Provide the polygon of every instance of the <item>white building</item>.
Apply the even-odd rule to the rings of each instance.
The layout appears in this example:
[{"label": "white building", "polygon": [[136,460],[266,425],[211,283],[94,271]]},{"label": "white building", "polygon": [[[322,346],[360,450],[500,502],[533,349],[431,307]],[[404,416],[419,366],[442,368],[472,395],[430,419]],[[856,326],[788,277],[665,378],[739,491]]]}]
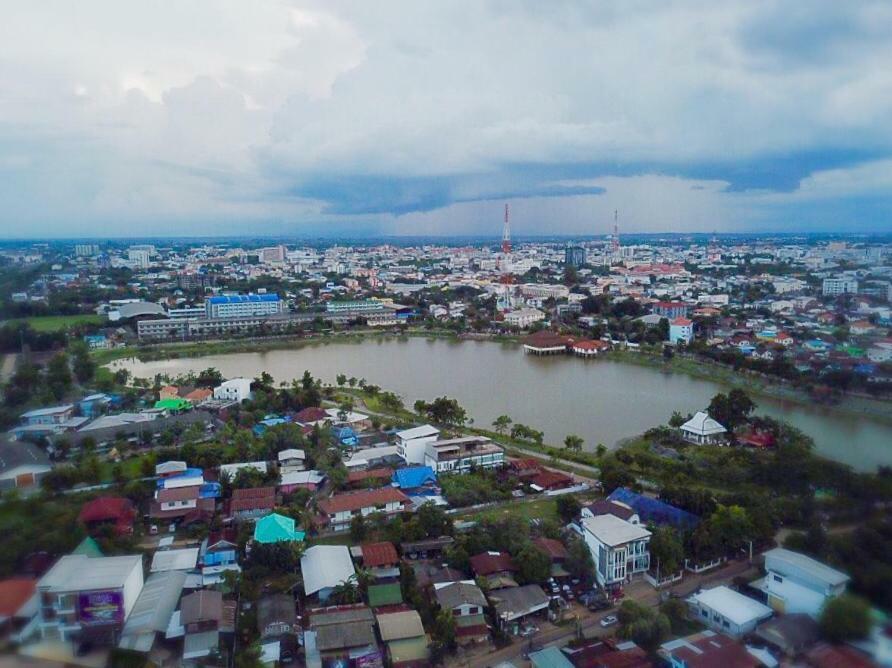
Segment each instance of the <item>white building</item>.
[{"label": "white building", "polygon": [[651,532],[639,525],[634,524],[610,514],[593,517],[584,517],[581,521],[584,539],[592,555],[597,581],[602,586],[621,584],[629,580],[636,574],[644,573],[649,569],[650,557],[648,548]]},{"label": "white building", "polygon": [[236,378],[224,382],[213,391],[214,399],[228,401],[234,401],[239,403],[252,398],[251,385],[251,380],[244,378]]},{"label": "white building", "polygon": [[695,618],[711,628],[737,638],[752,632],[759,623],[771,617],[773,613],[770,608],[725,586],[718,586],[692,595],[687,601]]},{"label": "white building", "polygon": [[766,576],[759,584],[759,588],[767,595],[768,605],[779,613],[805,613],[817,618],[826,601],[843,593],[850,579],[847,575],[805,555],[782,548],[776,548],[764,553]]},{"label": "white building", "polygon": [[689,344],[693,339],[693,322],[687,318],[679,317],[670,321],[669,334],[669,339],[671,343],[680,344],[678,343]]},{"label": "white building", "polygon": [[856,278],[847,276],[841,277],[825,278],[822,285],[822,291],[824,296],[835,296],[843,294],[853,294],[858,292],[858,282]]},{"label": "white building", "polygon": [[396,433],[396,440],[397,454],[405,460],[408,465],[423,465],[425,462],[426,444],[436,441],[439,435],[440,431],[436,428],[430,425],[424,425],[417,427],[401,431]]},{"label": "white building", "polygon": [[725,427],[712,418],[705,411],[698,411],[692,418],[683,424],[680,428],[683,438],[690,442],[698,444],[712,444],[720,442],[724,439],[724,434],[728,432]]},{"label": "white building", "polygon": [[569,294],[569,289],[563,285],[535,284],[523,284],[520,288],[521,295],[528,298],[539,299],[546,299],[551,298],[558,299],[567,298]]},{"label": "white building", "polygon": [[426,443],[424,463],[437,473],[446,472],[466,472],[473,468],[500,468],[505,463],[504,449],[486,437],[473,436],[435,441]]},{"label": "white building", "polygon": [[89,557],[79,554],[64,556],[37,582],[37,590],[40,599],[39,626],[42,637],[47,639],[68,640],[73,638],[85,627],[108,633],[109,641],[113,641],[122,628],[143,587],[143,572],[142,557],[138,555],[107,557]]},{"label": "white building", "polygon": [[545,320],[545,314],[540,310],[532,308],[522,308],[517,310],[506,313],[504,317],[506,324],[520,328],[526,328],[537,322]]},{"label": "white building", "polygon": [[303,578],[305,593],[307,597],[317,595],[321,602],[327,600],[335,588],[344,583],[355,582],[356,574],[349,550],[346,546],[315,545],[307,549],[301,559],[301,571]]},{"label": "white building", "polygon": [[206,317],[210,319],[275,315],[283,311],[283,303],[277,294],[250,294],[246,295],[227,295],[210,297],[205,301]]}]

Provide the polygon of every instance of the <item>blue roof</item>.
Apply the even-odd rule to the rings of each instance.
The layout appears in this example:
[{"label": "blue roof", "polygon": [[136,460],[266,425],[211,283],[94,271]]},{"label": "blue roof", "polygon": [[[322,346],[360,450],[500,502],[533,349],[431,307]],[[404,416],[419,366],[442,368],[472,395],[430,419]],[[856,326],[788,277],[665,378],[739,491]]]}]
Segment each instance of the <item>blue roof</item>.
[{"label": "blue roof", "polygon": [[624,503],[634,509],[643,523],[652,523],[658,525],[671,525],[676,528],[690,528],[696,526],[700,520],[698,516],[659,500],[642,495],[620,486],[608,496],[608,500]]},{"label": "blue roof", "polygon": [[410,489],[420,487],[429,482],[436,482],[437,478],[436,474],[431,467],[425,466],[418,466],[399,469],[395,470],[392,477],[393,484],[402,489]]},{"label": "blue roof", "polygon": [[252,302],[274,302],[279,301],[279,296],[275,293],[270,294],[260,294],[213,296],[209,298],[209,302],[213,304],[226,304]]}]

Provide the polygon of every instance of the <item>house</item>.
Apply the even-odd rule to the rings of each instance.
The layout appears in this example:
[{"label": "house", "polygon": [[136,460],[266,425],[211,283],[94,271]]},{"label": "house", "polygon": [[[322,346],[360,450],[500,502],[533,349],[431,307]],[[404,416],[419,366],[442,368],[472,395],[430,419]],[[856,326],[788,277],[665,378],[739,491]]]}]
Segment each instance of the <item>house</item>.
[{"label": "house", "polygon": [[158,550],[154,553],[150,569],[150,573],[159,573],[173,571],[193,571],[196,567],[198,560],[200,548],[196,547],[191,547],[187,548]]},{"label": "house", "polygon": [[177,475],[181,475],[187,473],[187,463],[184,461],[170,460],[157,464],[155,467],[155,476],[161,478],[165,478]]},{"label": "house", "polygon": [[444,551],[454,544],[454,538],[451,536],[440,536],[440,537],[424,539],[417,541],[410,541],[401,543],[400,548],[402,554],[409,559],[424,559],[437,557],[442,555]]},{"label": "house", "polygon": [[305,489],[314,492],[321,486],[325,479],[325,475],[319,471],[314,470],[308,471],[291,471],[282,474],[278,490],[284,494],[290,494],[299,489]]},{"label": "house", "polygon": [[371,609],[363,605],[354,605],[310,611],[309,630],[304,632],[304,643],[307,666],[327,665],[348,665],[353,662],[357,665],[382,665],[375,633],[375,617]]},{"label": "house", "polygon": [[500,468],[505,464],[504,448],[485,437],[471,436],[452,439],[434,440],[426,443],[424,453],[424,463],[436,472],[456,472],[463,473],[468,471],[472,468]]},{"label": "house", "polygon": [[583,537],[592,556],[597,582],[604,587],[619,585],[630,580],[634,575],[646,572],[650,565],[650,556],[648,548],[651,532],[638,525],[631,523],[609,514],[582,519]]},{"label": "house", "polygon": [[256,542],[262,544],[267,544],[281,542],[288,542],[303,541],[305,538],[305,532],[296,530],[294,519],[275,513],[271,513],[258,520],[255,525],[253,537]]},{"label": "house", "polygon": [[529,658],[532,668],[574,668],[574,665],[558,647],[552,646],[530,653]]},{"label": "house", "polygon": [[488,640],[490,633],[484,613],[487,603],[485,596],[478,586],[473,581],[461,581],[434,585],[434,595],[440,608],[455,619],[455,629],[456,641],[461,645],[468,645]]},{"label": "house", "polygon": [[544,470],[527,480],[533,490],[540,492],[552,491],[566,488],[574,485],[574,481],[573,477],[562,472],[550,470]]},{"label": "house", "polygon": [[574,644],[574,648],[565,648],[561,651],[575,668],[652,668],[653,664],[647,652],[632,641],[608,638],[601,640],[593,640],[579,644]]},{"label": "house", "polygon": [[807,556],[784,548],[776,548],[764,553],[766,576],[758,584],[759,589],[765,593],[768,606],[780,613],[804,613],[817,618],[826,601],[845,592],[850,576]]},{"label": "house", "polygon": [[323,409],[319,407],[307,407],[295,414],[294,419],[296,423],[306,427],[311,427],[317,425],[322,425],[331,419],[327,412]]},{"label": "house", "polygon": [[642,523],[649,524],[654,524],[659,526],[668,525],[680,530],[695,527],[699,522],[699,518],[695,515],[657,499],[621,487],[614,490],[608,497],[608,501],[621,503],[633,509]]},{"label": "house", "polygon": [[717,666],[724,668],[757,668],[763,664],[755,657],[738,641],[726,635],[707,630],[689,636],[672,640],[662,644],[657,653],[670,668],[711,668]]},{"label": "house", "polygon": [[380,467],[371,469],[357,470],[349,471],[347,479],[347,485],[352,488],[363,487],[379,487],[392,481],[394,470],[388,467]]},{"label": "house", "polygon": [[342,493],[333,496],[317,503],[322,514],[322,522],[329,525],[335,531],[348,530],[353,517],[381,513],[385,515],[395,515],[406,511],[410,505],[409,498],[395,487],[385,487],[376,489]]},{"label": "house", "polygon": [[805,665],[811,668],[876,668],[877,664],[852,646],[844,645],[833,645],[821,642],[817,644],[805,653],[804,659]]},{"label": "house", "polygon": [[487,596],[495,611],[496,618],[503,629],[514,623],[548,609],[550,599],[538,585],[532,584],[519,587],[511,587],[492,590],[488,592]]},{"label": "house", "polygon": [[301,569],[303,576],[305,593],[307,597],[315,596],[321,601],[327,601],[335,588],[346,583],[355,582],[356,574],[348,548],[341,545],[314,545],[306,550],[301,559]]},{"label": "house", "polygon": [[133,608],[124,625],[118,644],[118,648],[146,654],[151,651],[159,634],[165,633],[169,626],[181,596],[187,576],[183,570],[149,574]]},{"label": "house", "polygon": [[225,477],[231,480],[241,471],[256,471],[265,475],[268,470],[267,461],[252,461],[250,462],[242,462],[227,464],[220,464],[219,469],[221,478]]},{"label": "house", "polygon": [[668,334],[670,343],[677,344],[690,344],[694,337],[693,329],[694,325],[692,321],[684,317],[678,317],[671,320]]},{"label": "house", "polygon": [[371,428],[372,424],[369,416],[364,414],[352,411],[343,412],[338,408],[329,408],[324,410],[331,422],[345,425],[350,427],[356,431],[361,431]]},{"label": "house", "polygon": [[91,637],[97,645],[111,645],[119,635],[143,588],[143,567],[141,555],[106,557],[90,557],[79,554],[63,556],[37,582],[37,592],[41,603],[38,624],[42,638],[66,641],[77,639],[83,628],[89,628]]},{"label": "house", "polygon": [[370,607],[375,608],[399,605],[403,603],[401,588],[398,581],[389,582],[369,585],[367,589],[367,599]]},{"label": "house", "polygon": [[244,378],[236,378],[224,382],[213,391],[213,399],[221,401],[231,401],[239,403],[250,399],[254,396],[251,391],[251,380]]},{"label": "house", "polygon": [[20,643],[35,634],[38,629],[38,622],[39,600],[37,596],[37,580],[29,577],[13,577],[0,580],[0,642],[10,641]]},{"label": "house", "polygon": [[387,653],[390,660],[390,665],[396,668],[424,668],[429,665],[429,639],[424,629],[419,613],[415,610],[405,610],[403,611],[380,614],[376,616],[380,635],[387,648]]},{"label": "house", "polygon": [[513,576],[518,570],[510,554],[506,552],[489,551],[472,556],[469,561],[472,571],[476,576],[486,579],[491,587],[517,586]]},{"label": "house", "polygon": [[208,536],[202,541],[199,551],[199,563],[203,568],[212,567],[223,567],[237,565],[238,561],[237,552],[237,533],[235,528],[227,528],[222,530],[209,532]]},{"label": "house", "polygon": [[400,558],[393,543],[386,542],[363,543],[359,550],[364,568],[368,569],[376,579],[398,578],[400,574],[399,564]]},{"label": "house", "polygon": [[638,514],[633,508],[626,504],[618,501],[612,501],[608,499],[594,501],[582,507],[580,515],[581,518],[590,518],[606,514],[610,514],[633,524],[638,525],[641,523]]},{"label": "house", "polygon": [[551,564],[551,573],[552,577],[565,577],[570,574],[564,569],[564,563],[568,556],[568,551],[564,544],[559,540],[543,537],[538,537],[531,542],[542,552],[547,555]]},{"label": "house", "polygon": [[423,425],[418,427],[400,431],[395,434],[397,453],[408,465],[421,465],[425,464],[426,445],[438,439],[440,430],[430,425]]},{"label": "house", "polygon": [[216,503],[214,497],[202,497],[201,485],[191,485],[184,487],[163,488],[156,491],[154,500],[150,505],[149,516],[156,519],[174,520],[184,518],[191,513],[199,512],[210,515],[215,509]]},{"label": "house", "polygon": [[681,425],[680,430],[684,439],[689,442],[702,445],[719,443],[724,440],[727,429],[703,411],[698,411],[692,418]]},{"label": "house", "polygon": [[761,624],[755,631],[755,636],[781,655],[790,659],[794,659],[800,656],[820,639],[820,630],[818,622],[808,614],[792,613],[773,618]]},{"label": "house", "polygon": [[20,416],[23,423],[28,426],[61,426],[68,422],[74,415],[75,406],[72,403],[63,405],[32,410],[25,413]]},{"label": "house", "polygon": [[535,323],[545,320],[546,316],[544,312],[534,308],[521,308],[504,314],[504,320],[507,325],[523,329],[529,327]]},{"label": "house", "polygon": [[257,616],[258,630],[261,640],[265,640],[295,633],[300,630],[297,620],[295,600],[291,594],[279,593],[263,595],[257,602]]},{"label": "house", "polygon": [[106,526],[111,526],[116,535],[129,535],[133,533],[133,525],[137,514],[132,502],[127,498],[108,496],[95,498],[84,504],[79,513],[78,520],[86,529],[88,533],[93,534]]},{"label": "house", "polygon": [[27,489],[39,483],[40,479],[52,470],[52,466],[46,452],[36,445],[27,441],[14,441],[0,434],[0,492],[10,489]]},{"label": "house", "polygon": [[234,490],[229,505],[231,518],[235,521],[255,520],[271,513],[276,505],[276,487],[261,487],[259,488],[243,488]]},{"label": "house", "polygon": [[594,357],[610,349],[610,345],[608,342],[599,340],[576,340],[571,345],[571,350],[575,355],[583,357]]},{"label": "house", "polygon": [[439,490],[436,473],[429,466],[416,466],[398,469],[394,472],[392,478],[392,485],[408,495],[419,495],[433,493],[437,493]]},{"label": "house", "polygon": [[224,604],[221,592],[214,590],[200,590],[183,597],[181,602],[180,617],[180,622],[185,631],[182,657],[184,661],[198,660],[207,657],[218,650],[220,645],[220,633],[223,627],[224,613]]},{"label": "house", "polygon": [[752,632],[758,624],[772,616],[772,609],[725,586],[718,586],[710,589],[702,590],[688,598],[687,602],[691,610],[691,616],[710,628],[737,638]]},{"label": "house", "polygon": [[305,464],[306,456],[303,450],[294,448],[290,448],[279,452],[277,456],[279,466],[279,470],[281,474],[305,470]]},{"label": "house", "polygon": [[688,304],[681,302],[672,302],[662,301],[653,304],[653,313],[667,319],[683,318],[687,316],[690,308]]}]

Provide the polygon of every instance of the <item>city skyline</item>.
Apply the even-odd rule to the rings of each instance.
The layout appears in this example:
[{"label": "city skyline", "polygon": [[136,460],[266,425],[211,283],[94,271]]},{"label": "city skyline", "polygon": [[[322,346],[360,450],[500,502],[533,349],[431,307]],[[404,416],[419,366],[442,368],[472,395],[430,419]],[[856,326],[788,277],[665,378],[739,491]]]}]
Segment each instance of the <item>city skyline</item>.
[{"label": "city skyline", "polygon": [[844,6],[730,2],[716,6],[690,2],[612,6],[605,3],[478,3],[438,5],[289,2],[197,3],[167,8],[94,2],[81,5],[12,6],[6,10],[0,66],[0,238],[246,236],[498,236],[503,200],[512,200],[512,230],[518,235],[603,235],[611,232],[615,208],[620,210],[620,233],[801,232],[888,233],[892,230],[892,107],[888,71],[892,9],[878,2],[848,3]]}]

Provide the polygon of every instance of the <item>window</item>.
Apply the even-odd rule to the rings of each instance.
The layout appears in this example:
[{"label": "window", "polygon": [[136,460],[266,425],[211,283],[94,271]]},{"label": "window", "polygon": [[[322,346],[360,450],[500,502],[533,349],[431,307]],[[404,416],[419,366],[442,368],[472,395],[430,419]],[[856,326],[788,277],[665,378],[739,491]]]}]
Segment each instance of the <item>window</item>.
[{"label": "window", "polygon": [[781,576],[774,574],[773,575],[773,580],[776,582],[781,583],[783,582],[783,578]]}]

